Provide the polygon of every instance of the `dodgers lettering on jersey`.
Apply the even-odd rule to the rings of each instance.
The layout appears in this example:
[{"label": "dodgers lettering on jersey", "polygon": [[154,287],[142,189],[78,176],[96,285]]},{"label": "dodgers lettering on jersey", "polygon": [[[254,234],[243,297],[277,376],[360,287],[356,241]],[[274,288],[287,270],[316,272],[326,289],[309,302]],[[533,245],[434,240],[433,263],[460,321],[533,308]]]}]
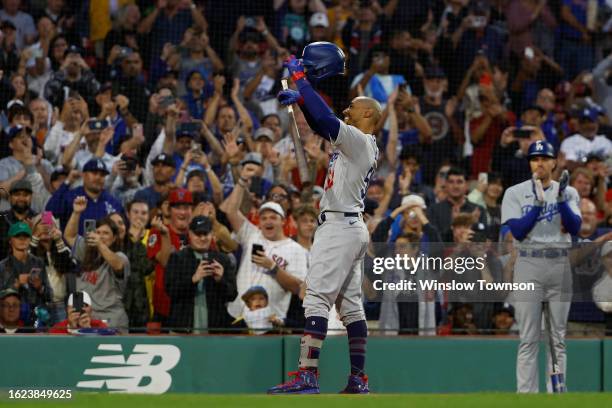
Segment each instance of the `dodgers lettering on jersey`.
[{"label": "dodgers lettering on jersey", "polygon": [[331,156],[327,174],[324,185],[324,192],[320,204],[321,211],[353,212],[362,212],[364,208],[364,200],[370,180],[376,168],[379,153],[375,137],[365,133],[353,126],[347,125],[341,121],[338,136],[332,143],[334,150]]},{"label": "dodgers lettering on jersey", "polygon": [[[538,216],[536,224],[523,241],[515,241],[516,248],[536,249],[552,243],[558,248],[571,246],[571,234],[562,231],[562,225],[557,200],[559,185],[557,181],[552,181],[551,185],[544,191],[545,205]],[[522,217],[532,209],[535,201],[535,195],[532,189],[532,181],[528,180],[511,187],[505,192],[502,204],[502,224],[511,219],[517,219]],[[573,187],[568,186],[565,191],[570,209],[576,214],[580,214],[579,205],[579,195]]]}]

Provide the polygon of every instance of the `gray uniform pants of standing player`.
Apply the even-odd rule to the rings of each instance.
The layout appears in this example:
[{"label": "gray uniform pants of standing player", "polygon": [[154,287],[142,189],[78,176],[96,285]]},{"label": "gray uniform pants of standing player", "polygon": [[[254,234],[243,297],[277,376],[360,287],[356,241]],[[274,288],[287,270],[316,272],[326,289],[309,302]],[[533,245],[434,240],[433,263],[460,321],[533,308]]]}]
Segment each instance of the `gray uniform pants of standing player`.
[{"label": "gray uniform pants of standing player", "polygon": [[[535,283],[535,291],[514,292],[514,301],[515,313],[520,335],[520,342],[518,350],[516,375],[517,379],[517,392],[522,393],[535,393],[539,392],[538,357],[539,343],[545,327],[542,312],[542,301],[549,301],[552,337],[558,363],[567,381],[565,336],[572,292],[571,270],[567,256],[561,256],[554,258],[523,256],[519,255],[514,268],[514,282]],[[550,375],[552,366],[548,341],[545,342],[547,349],[547,390],[551,393]]]},{"label": "gray uniform pants of standing player", "polygon": [[369,240],[369,236],[367,228],[361,217],[344,217],[344,214],[325,212],[326,221],[316,229],[311,255],[311,265],[306,277],[306,292],[303,304],[306,318],[315,316],[327,318],[331,307],[334,303],[344,326],[360,320],[365,320],[365,315],[362,304],[361,291],[363,275],[363,263]]}]

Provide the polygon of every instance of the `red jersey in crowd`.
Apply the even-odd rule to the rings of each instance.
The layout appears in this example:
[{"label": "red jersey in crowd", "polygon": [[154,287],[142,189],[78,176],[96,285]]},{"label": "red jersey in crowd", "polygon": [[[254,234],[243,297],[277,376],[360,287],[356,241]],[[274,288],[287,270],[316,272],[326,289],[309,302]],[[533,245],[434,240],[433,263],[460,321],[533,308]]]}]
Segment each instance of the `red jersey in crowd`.
[{"label": "red jersey in crowd", "polygon": [[[158,314],[165,317],[169,316],[170,306],[170,299],[165,290],[165,267],[154,259],[161,249],[161,235],[160,231],[156,229],[152,229],[150,233],[147,245],[147,257],[155,262],[155,278],[153,292],[153,301],[154,311]],[[169,231],[171,244],[173,248],[177,251],[188,245],[188,235],[175,232],[170,225],[167,225]]]},{"label": "red jersey in crowd", "polygon": [[[68,319],[62,321],[55,324],[49,331],[49,333],[54,334],[69,334],[68,327]],[[91,322],[91,328],[106,328],[108,327],[103,321],[95,319],[91,319],[90,324]]]},{"label": "red jersey in crowd", "polygon": [[[504,117],[494,118],[483,136],[479,142],[473,144],[474,148],[471,163],[471,179],[477,179],[480,172],[490,172],[490,167],[493,149],[498,142],[505,128],[514,124],[516,117],[514,113],[507,111]],[[470,121],[469,125],[471,135],[479,127],[486,117],[484,114],[483,115]]]}]

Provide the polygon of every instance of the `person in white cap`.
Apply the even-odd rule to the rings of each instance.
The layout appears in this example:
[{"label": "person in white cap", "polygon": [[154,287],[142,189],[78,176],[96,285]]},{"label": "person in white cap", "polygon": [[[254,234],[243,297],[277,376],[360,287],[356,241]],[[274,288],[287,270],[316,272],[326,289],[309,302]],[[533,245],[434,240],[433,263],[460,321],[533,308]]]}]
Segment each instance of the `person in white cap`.
[{"label": "person in white cap", "polygon": [[310,36],[311,42],[322,41],[328,41],[329,33],[329,21],[326,13],[320,12],[315,12],[311,17],[309,21],[310,32]]},{"label": "person in white cap", "polygon": [[402,198],[401,205],[394,210],[389,216],[378,224],[372,235],[373,242],[385,242],[389,241],[394,242],[398,236],[404,233],[410,232],[418,234],[421,241],[434,242],[440,242],[441,240],[439,232],[429,221],[425,213],[426,207],[425,200],[419,195],[413,193]]},{"label": "person in white cap", "polygon": [[49,331],[50,334],[68,334],[77,333],[79,329],[88,328],[107,328],[107,325],[103,321],[92,318],[92,301],[90,295],[86,292],[74,292],[69,295],[66,310],[67,319],[57,323]]},{"label": "person in white cap", "polygon": [[254,225],[239,211],[245,192],[248,192],[252,177],[257,173],[259,166],[252,163],[245,163],[242,167],[240,176],[232,192],[219,208],[225,213],[243,249],[243,256],[237,275],[238,297],[228,305],[228,313],[236,318],[242,315],[245,310],[245,306],[241,297],[250,287],[260,285],[267,291],[269,298],[269,305],[273,313],[281,319],[285,318],[290,304],[291,294],[299,294],[300,288],[307,272],[307,251],[283,233],[283,225],[286,214],[280,204],[270,201],[262,204],[258,211],[260,218],[259,227]]}]

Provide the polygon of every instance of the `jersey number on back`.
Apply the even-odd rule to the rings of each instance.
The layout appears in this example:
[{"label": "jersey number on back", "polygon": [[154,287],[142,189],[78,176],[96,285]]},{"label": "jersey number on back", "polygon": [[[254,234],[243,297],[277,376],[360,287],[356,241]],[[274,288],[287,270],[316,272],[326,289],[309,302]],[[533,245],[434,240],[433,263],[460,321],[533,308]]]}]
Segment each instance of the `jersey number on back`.
[{"label": "jersey number on back", "polygon": [[324,189],[324,192],[328,190],[333,186],[334,182],[334,168],[336,160],[339,155],[337,152],[333,152],[331,156],[328,168],[328,172],[326,178]]},{"label": "jersey number on back", "polygon": [[364,179],[365,186],[361,191],[361,199],[362,201],[365,197],[369,186],[369,183],[373,174],[375,170],[374,166],[372,166],[368,171]]}]

